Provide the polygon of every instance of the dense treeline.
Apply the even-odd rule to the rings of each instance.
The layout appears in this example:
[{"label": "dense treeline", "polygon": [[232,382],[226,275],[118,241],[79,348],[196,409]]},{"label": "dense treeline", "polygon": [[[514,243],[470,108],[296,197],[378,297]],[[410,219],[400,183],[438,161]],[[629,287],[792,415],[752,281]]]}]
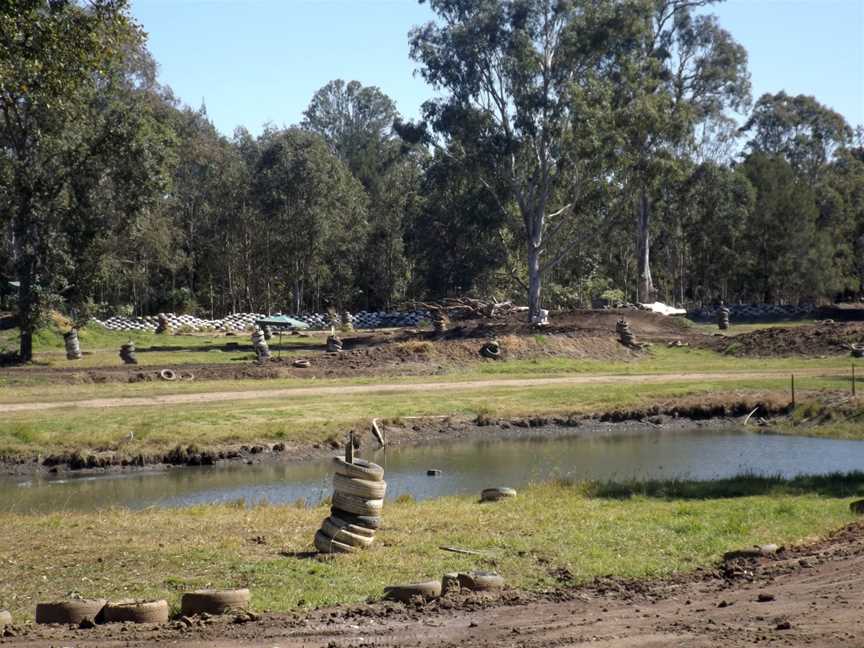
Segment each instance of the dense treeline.
[{"label": "dense treeline", "polygon": [[81,320],[108,312],[190,311],[213,317],[235,311],[298,312],[336,308],[390,309],[411,301],[468,293],[527,302],[533,309],[589,305],[598,298],[676,303],[813,301],[860,295],[864,271],[864,143],[843,118],[811,97],[769,93],[751,104],[746,52],[696,1],[430,0],[439,19],[410,33],[412,56],[440,98],[424,105],[421,121],[405,122],[383,90],[356,82],[330,81],[311,98],[301,123],[286,129],[267,126],[257,138],[241,127],[228,138],[215,129],[204,108],[186,108],[156,79],[155,66],[123,0],[93,0],[85,10],[72,1],[12,0],[0,10],[0,223],[3,228],[0,268],[3,288],[19,283],[10,299],[19,309],[23,358],[29,357],[29,335],[52,306]]}]

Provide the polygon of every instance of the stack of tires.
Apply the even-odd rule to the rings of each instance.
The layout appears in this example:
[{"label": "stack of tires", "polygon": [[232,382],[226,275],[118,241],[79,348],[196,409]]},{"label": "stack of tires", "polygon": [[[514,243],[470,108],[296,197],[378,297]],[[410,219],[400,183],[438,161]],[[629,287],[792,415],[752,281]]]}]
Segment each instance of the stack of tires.
[{"label": "stack of tires", "polygon": [[342,351],[343,345],[342,340],[338,336],[334,335],[327,336],[326,344],[326,348],[327,352],[332,353],[337,353]]},{"label": "stack of tires", "polygon": [[724,306],[719,309],[718,314],[718,326],[720,330],[725,330],[729,329],[730,325],[730,309]]},{"label": "stack of tires", "polygon": [[77,330],[73,329],[64,334],[64,340],[67,360],[74,360],[82,358]]},{"label": "stack of tires", "polygon": [[266,341],[264,332],[261,328],[256,327],[251,335],[251,339],[257,358],[258,362],[262,363],[268,360],[271,356],[269,348]]},{"label": "stack of tires", "polygon": [[321,527],[315,534],[314,543],[317,550],[322,553],[352,553],[372,545],[376,530],[380,527],[383,502],[386,491],[383,468],[373,463],[357,459],[352,464],[340,457],[333,459],[334,464],[333,495],[330,516],[324,520]]},{"label": "stack of tires", "polygon": [[629,347],[635,345],[635,336],[632,331],[628,322],[622,318],[616,323],[616,331],[622,344]]},{"label": "stack of tires", "polygon": [[446,312],[442,309],[431,312],[431,318],[434,332],[437,334],[442,334],[446,332],[449,324],[449,319]]},{"label": "stack of tires", "polygon": [[121,346],[119,353],[120,358],[123,360],[124,364],[131,365],[138,364],[136,353],[136,348],[134,342],[130,340],[129,342]]}]

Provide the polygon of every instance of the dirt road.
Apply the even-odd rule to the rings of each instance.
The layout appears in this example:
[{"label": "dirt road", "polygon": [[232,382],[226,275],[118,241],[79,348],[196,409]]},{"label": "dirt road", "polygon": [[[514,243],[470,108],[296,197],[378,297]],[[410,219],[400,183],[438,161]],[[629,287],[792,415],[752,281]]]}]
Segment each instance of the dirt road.
[{"label": "dirt road", "polygon": [[101,626],[90,631],[31,626],[0,642],[4,646],[73,645],[77,647],[167,645],[232,647],[239,646],[333,648],[417,646],[424,648],[445,648],[459,646],[510,648],[560,648],[582,646],[617,648],[684,646],[691,648],[737,647],[764,644],[779,646],[850,647],[864,645],[864,595],[861,584],[864,573],[864,527],[854,524],[824,541],[799,549],[782,550],[774,557],[728,563],[716,571],[704,572],[672,582],[632,583],[600,580],[590,586],[534,597],[509,591],[499,598],[484,598],[480,595],[454,595],[422,606],[381,603],[314,612],[306,617],[267,615],[256,621],[238,623],[236,618],[175,623],[170,628]]},{"label": "dirt road", "polygon": [[[758,380],[787,377],[789,372],[781,371],[759,372],[726,372],[678,374],[674,373],[630,375],[587,375],[547,378],[481,380],[477,381],[413,383],[402,383],[247,390],[159,395],[150,397],[134,397],[23,403],[0,403],[0,409],[6,413],[76,408],[140,407],[270,399],[286,399],[305,396],[373,394],[400,392],[454,391],[481,390],[496,388],[528,388],[540,386],[568,386],[610,384],[614,385],[696,381],[704,382],[715,381],[732,382],[749,379]],[[818,376],[837,373],[827,369],[798,369],[795,375]]]}]

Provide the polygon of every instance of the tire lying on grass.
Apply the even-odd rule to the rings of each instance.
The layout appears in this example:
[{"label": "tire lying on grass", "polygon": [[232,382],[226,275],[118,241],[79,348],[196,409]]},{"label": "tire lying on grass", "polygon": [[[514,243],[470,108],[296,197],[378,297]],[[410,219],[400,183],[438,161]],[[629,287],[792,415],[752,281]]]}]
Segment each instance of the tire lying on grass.
[{"label": "tire lying on grass", "polygon": [[102,620],[102,613],[107,601],[103,599],[81,599],[76,600],[42,603],[37,603],[35,618],[37,624],[79,624],[86,616],[98,622]]},{"label": "tire lying on grass", "polygon": [[334,491],[344,494],[355,496],[366,499],[383,499],[386,492],[386,482],[382,481],[374,481],[347,477],[338,473],[334,475],[333,481]]},{"label": "tire lying on grass", "polygon": [[350,478],[372,481],[382,481],[384,476],[384,471],[382,467],[374,463],[357,459],[350,464],[340,457],[334,457],[334,470],[335,474]]},{"label": "tire lying on grass", "polygon": [[515,489],[506,487],[499,487],[493,488],[484,489],[481,493],[481,502],[488,502],[497,501],[502,499],[516,497],[517,493]]},{"label": "tire lying on grass", "polygon": [[250,600],[250,591],[246,588],[230,590],[200,590],[183,594],[181,601],[181,613],[186,616],[190,616],[204,613],[216,615],[220,615],[230,610],[243,610],[248,608]]},{"label": "tire lying on grass", "polygon": [[332,539],[354,547],[365,548],[372,545],[374,538],[369,536],[351,532],[345,527],[338,526],[331,521],[331,518],[326,518],[322,524],[320,531],[328,537]]},{"label": "tire lying on grass", "polygon": [[441,590],[442,584],[439,580],[410,584],[389,586],[384,588],[384,599],[403,602],[408,602],[416,596],[420,596],[426,599],[438,598],[441,594]]},{"label": "tire lying on grass", "polygon": [[352,553],[356,551],[356,547],[352,546],[329,537],[320,530],[316,532],[314,539],[314,546],[319,552],[326,553]]},{"label": "tire lying on grass", "polygon": [[106,623],[117,622],[147,623],[160,624],[167,623],[169,619],[169,606],[166,600],[145,601],[127,600],[123,600],[115,602],[109,602],[104,609],[104,619]]},{"label": "tire lying on grass", "polygon": [[350,524],[366,528],[371,530],[378,529],[381,524],[381,516],[371,516],[357,515],[341,509],[335,506],[331,506],[331,516],[339,519]]},{"label": "tire lying on grass", "polygon": [[356,515],[365,516],[379,516],[383,507],[383,499],[368,499],[342,493],[337,491],[333,494],[332,501],[332,506]]}]

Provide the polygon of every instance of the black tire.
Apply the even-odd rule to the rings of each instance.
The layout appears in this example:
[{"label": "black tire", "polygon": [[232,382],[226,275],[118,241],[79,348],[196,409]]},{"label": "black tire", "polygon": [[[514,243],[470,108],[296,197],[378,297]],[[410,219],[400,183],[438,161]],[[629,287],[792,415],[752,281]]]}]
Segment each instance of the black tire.
[{"label": "black tire", "polygon": [[118,622],[161,624],[167,623],[169,619],[169,606],[166,600],[144,601],[122,600],[117,602],[109,603],[104,608],[105,623]]},{"label": "black tire", "polygon": [[334,506],[335,507],[331,507],[331,514],[336,517],[350,524],[360,526],[369,529],[376,529],[380,528],[382,518],[379,516],[368,516],[356,515],[338,508]]},{"label": "black tire", "polygon": [[351,533],[362,536],[366,538],[374,538],[375,530],[362,526],[350,523],[342,519],[338,515],[332,514],[327,520],[340,529],[344,529]]},{"label": "black tire", "polygon": [[37,604],[35,618],[36,624],[79,624],[86,616],[98,622],[102,620],[102,612],[107,602],[105,599],[96,599],[90,600],[83,599],[77,600],[43,603]]},{"label": "black tire", "polygon": [[181,599],[181,613],[185,616],[191,616],[204,613],[216,615],[220,615],[230,610],[242,610],[248,608],[250,600],[250,591],[246,589],[237,589],[233,590],[201,590],[184,594]]},{"label": "black tire", "polygon": [[333,461],[335,473],[346,477],[371,481],[382,481],[384,476],[384,471],[382,467],[374,463],[358,459],[350,464],[341,457],[334,457]]}]

